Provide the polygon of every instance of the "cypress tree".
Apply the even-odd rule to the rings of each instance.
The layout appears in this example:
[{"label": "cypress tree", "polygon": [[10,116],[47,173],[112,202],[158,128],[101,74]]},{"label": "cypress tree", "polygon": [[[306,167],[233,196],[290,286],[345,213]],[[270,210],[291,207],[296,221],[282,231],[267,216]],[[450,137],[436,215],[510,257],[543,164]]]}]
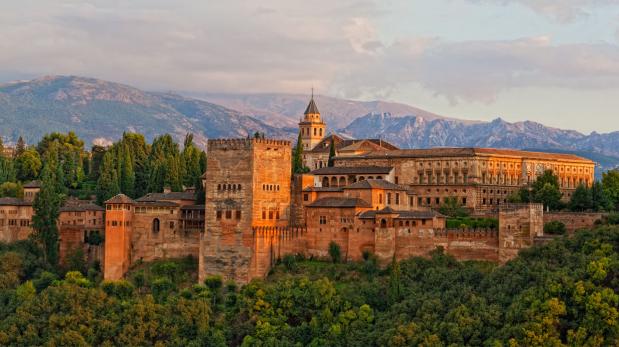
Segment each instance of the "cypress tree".
[{"label": "cypress tree", "polygon": [[401,279],[401,271],[400,266],[396,259],[395,260],[395,254],[392,259],[392,263],[391,265],[389,277],[389,299],[392,304],[399,301],[401,297],[401,286],[402,288]]},{"label": "cypress tree", "polygon": [[4,144],[1,136],[0,139],[0,156],[3,156],[4,152]]},{"label": "cypress tree", "polygon": [[135,197],[135,175],[133,167],[133,163],[128,146],[125,143],[122,153],[122,161],[120,185],[120,190],[125,194],[131,197]]},{"label": "cypress tree", "polygon": [[58,251],[59,237],[57,223],[63,198],[63,195],[59,187],[64,187],[58,179],[58,173],[62,171],[56,157],[52,157],[57,153],[48,153],[41,175],[42,182],[41,191],[37,194],[33,203],[33,207],[35,214],[33,217],[33,227],[35,231],[33,238],[40,242],[44,251],[45,261],[52,266],[56,266],[58,262]]},{"label": "cypress tree", "polygon": [[333,167],[334,166],[334,162],[333,158],[336,156],[335,145],[334,136],[332,135],[330,143],[330,150],[329,154],[328,165],[329,167]]},{"label": "cypress tree", "polygon": [[16,181],[16,173],[13,161],[12,159],[3,157],[4,156],[0,156],[0,184],[1,184],[5,182],[12,182]]},{"label": "cypress tree", "polygon": [[120,192],[120,186],[119,188],[117,173],[112,151],[108,151],[104,156],[101,166],[101,170],[99,178],[97,182],[97,187],[96,192],[97,196],[97,200],[99,204],[103,204],[103,202]]},{"label": "cypress tree", "polygon": [[22,137],[23,136],[19,136],[16,146],[14,155],[16,156],[20,156],[25,151],[26,147],[25,142]]},{"label": "cypress tree", "polygon": [[297,142],[293,156],[293,161],[292,165],[293,169],[293,174],[297,173],[301,173],[304,171],[303,164],[302,156],[303,154],[302,141],[301,134],[299,131]]}]

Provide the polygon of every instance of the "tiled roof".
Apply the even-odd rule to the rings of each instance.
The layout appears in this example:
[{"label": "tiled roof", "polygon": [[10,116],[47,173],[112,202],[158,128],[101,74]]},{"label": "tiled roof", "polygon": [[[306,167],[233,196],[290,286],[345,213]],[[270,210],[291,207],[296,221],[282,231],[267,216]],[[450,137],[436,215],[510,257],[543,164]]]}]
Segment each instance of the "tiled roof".
[{"label": "tiled roof", "polygon": [[23,185],[23,188],[41,188],[41,181],[37,180],[33,180],[35,181],[31,181]]},{"label": "tiled roof", "polygon": [[177,207],[180,205],[171,201],[159,200],[161,201],[136,201],[135,204],[141,206],[149,206],[168,207]]},{"label": "tiled roof", "polygon": [[4,198],[0,198],[0,206],[31,206],[33,202],[29,202],[22,199],[9,197],[2,197]]},{"label": "tiled roof", "polygon": [[360,166],[358,167],[325,167],[311,171],[310,173],[315,175],[319,175],[358,174],[388,174],[394,169],[391,167],[367,166]]},{"label": "tiled roof", "polygon": [[322,139],[315,147],[307,153],[324,153],[329,152],[329,148],[332,138],[335,145],[336,151],[340,151],[342,149],[350,146],[354,144],[359,142],[368,141],[378,146],[384,150],[397,150],[399,148],[383,140],[379,139],[345,139],[336,134],[332,134]]},{"label": "tiled roof", "polygon": [[314,97],[312,97],[304,113],[305,115],[310,114],[320,114],[320,113],[313,98]]},{"label": "tiled roof", "polygon": [[558,153],[536,152],[508,149],[480,148],[431,148],[429,149],[410,149],[382,151],[376,151],[351,157],[341,156],[337,156],[337,160],[356,159],[360,158],[367,159],[402,158],[427,158],[450,157],[464,157],[487,156],[500,156],[532,159],[545,160],[561,160],[593,163],[591,160],[571,154]]},{"label": "tiled roof", "polygon": [[398,190],[402,190],[406,191],[410,189],[405,186],[398,185],[390,182],[383,179],[366,179],[368,180],[363,180],[344,187],[344,189],[375,189]]},{"label": "tiled roof", "polygon": [[325,197],[327,198],[322,198],[315,201],[308,205],[308,207],[328,207],[341,208],[364,207],[372,207],[369,203],[359,198],[355,198]]},{"label": "tiled roof", "polygon": [[165,200],[191,200],[191,201],[195,200],[194,192],[172,192],[168,193],[149,193],[146,195],[135,200],[138,202],[149,202]]},{"label": "tiled roof", "polygon": [[430,219],[436,217],[445,217],[437,212],[433,210],[407,211],[396,211],[389,208],[389,212],[381,212],[385,210],[377,211],[375,210],[365,211],[359,214],[359,218],[364,219],[374,219],[377,214],[398,214],[397,219]]},{"label": "tiled roof", "polygon": [[342,192],[344,188],[340,187],[307,187],[303,189],[303,191],[308,192],[313,192],[311,191],[320,192]]},{"label": "tiled roof", "polygon": [[180,207],[182,208],[180,209],[187,210],[203,210],[205,209],[205,205],[185,205]]},{"label": "tiled roof", "polygon": [[118,194],[115,196],[106,201],[105,200],[105,204],[135,204],[135,201],[124,194],[120,193],[122,194]]},{"label": "tiled roof", "polygon": [[66,205],[60,208],[61,213],[62,212],[67,212],[72,211],[70,212],[76,211],[74,212],[93,211],[102,211],[106,210],[104,208],[93,203],[84,203],[82,204],[76,204]]}]

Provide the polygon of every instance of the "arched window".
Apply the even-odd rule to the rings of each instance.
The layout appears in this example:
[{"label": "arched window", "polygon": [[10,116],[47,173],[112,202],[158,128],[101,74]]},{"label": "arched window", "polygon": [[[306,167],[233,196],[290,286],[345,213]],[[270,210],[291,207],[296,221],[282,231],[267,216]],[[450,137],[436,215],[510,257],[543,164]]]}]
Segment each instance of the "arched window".
[{"label": "arched window", "polygon": [[385,228],[387,227],[387,223],[386,219],[381,219],[380,226],[381,224],[381,228]]},{"label": "arched window", "polygon": [[221,190],[221,184],[218,184],[217,189],[217,190]]},{"label": "arched window", "polygon": [[152,224],[152,232],[157,233],[160,231],[160,222],[158,218],[154,218]]},{"label": "arched window", "polygon": [[241,184],[238,184],[237,187],[238,190],[241,190]]},{"label": "arched window", "polygon": [[325,187],[329,187],[329,178],[327,177],[323,177],[322,186]]}]

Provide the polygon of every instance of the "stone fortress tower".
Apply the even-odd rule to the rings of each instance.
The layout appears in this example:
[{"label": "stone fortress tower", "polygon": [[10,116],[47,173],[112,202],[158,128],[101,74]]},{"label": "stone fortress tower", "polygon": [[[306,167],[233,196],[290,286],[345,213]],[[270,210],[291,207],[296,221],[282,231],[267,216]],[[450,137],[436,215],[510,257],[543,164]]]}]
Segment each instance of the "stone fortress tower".
[{"label": "stone fortress tower", "polygon": [[206,198],[205,230],[200,241],[199,267],[200,281],[208,274],[221,274],[228,279],[242,283],[246,283],[252,278],[264,276],[269,269],[256,259],[260,249],[255,243],[259,240],[254,237],[254,227],[285,227],[289,225],[291,193],[291,145],[290,141],[263,139],[226,139],[208,141],[208,163],[205,182]]}]

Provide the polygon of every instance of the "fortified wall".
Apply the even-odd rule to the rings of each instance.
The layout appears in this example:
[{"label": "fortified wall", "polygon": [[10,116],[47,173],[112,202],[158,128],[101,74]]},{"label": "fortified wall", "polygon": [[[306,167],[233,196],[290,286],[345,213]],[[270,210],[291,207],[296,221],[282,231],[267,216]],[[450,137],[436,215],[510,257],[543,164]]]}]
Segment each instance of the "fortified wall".
[{"label": "fortified wall", "polygon": [[544,212],[544,224],[553,221],[559,221],[565,224],[567,231],[569,235],[573,235],[576,230],[590,228],[594,226],[597,221],[601,221],[607,213],[596,212],[592,213],[558,212]]}]

